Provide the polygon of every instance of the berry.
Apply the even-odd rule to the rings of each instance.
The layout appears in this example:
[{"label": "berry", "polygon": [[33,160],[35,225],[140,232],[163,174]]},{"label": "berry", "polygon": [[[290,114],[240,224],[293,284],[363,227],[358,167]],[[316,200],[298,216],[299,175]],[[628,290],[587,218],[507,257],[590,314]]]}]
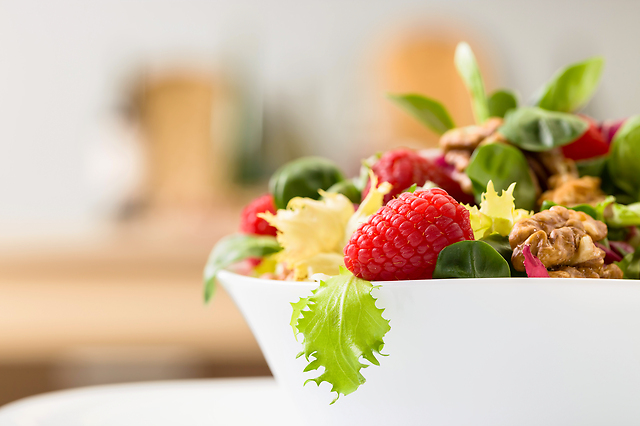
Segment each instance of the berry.
[{"label": "berry", "polygon": [[[393,188],[384,198],[385,204],[393,198],[414,184],[420,186],[424,185],[426,181],[431,181],[448,192],[457,199],[463,200],[466,195],[461,189],[459,184],[451,178],[450,171],[437,164],[434,160],[423,157],[413,150],[407,149],[399,149],[386,152],[372,167],[373,172],[378,178],[380,182],[390,182]],[[363,199],[367,195],[369,186],[363,192]]]},{"label": "berry", "polygon": [[474,238],[467,209],[440,188],[433,189],[411,193],[405,192],[381,208],[354,232],[344,250],[346,267],[355,275],[370,281],[419,279],[431,278],[440,250],[453,243]]},{"label": "berry", "polygon": [[245,233],[261,235],[269,235],[276,236],[277,232],[276,228],[272,226],[265,220],[257,216],[258,213],[269,212],[276,214],[276,209],[273,197],[269,194],[266,194],[255,199],[242,210],[241,216],[240,231]]},{"label": "berry", "polygon": [[609,152],[609,145],[597,124],[592,120],[588,119],[590,125],[583,135],[573,142],[562,147],[563,156],[575,160],[582,160],[605,155]]}]

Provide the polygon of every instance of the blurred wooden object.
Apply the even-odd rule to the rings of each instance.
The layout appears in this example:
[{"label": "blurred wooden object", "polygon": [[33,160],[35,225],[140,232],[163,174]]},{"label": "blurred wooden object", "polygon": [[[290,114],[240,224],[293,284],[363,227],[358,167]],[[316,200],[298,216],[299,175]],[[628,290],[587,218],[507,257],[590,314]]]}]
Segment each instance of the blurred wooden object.
[{"label": "blurred wooden object", "polygon": [[445,106],[458,126],[473,124],[473,117],[468,94],[454,66],[454,54],[456,46],[460,41],[467,40],[473,49],[482,71],[486,83],[491,82],[492,70],[484,57],[482,48],[460,31],[456,31],[453,25],[445,29],[419,27],[401,30],[387,37],[379,48],[380,54],[376,60],[376,92],[380,94],[381,109],[386,125],[384,132],[388,137],[389,142],[394,146],[399,142],[414,141],[421,147],[436,147],[439,137],[429,129],[385,98],[383,94],[391,93],[395,94],[410,93],[421,94],[439,101]]},{"label": "blurred wooden object", "polygon": [[157,75],[152,75],[142,80],[135,94],[134,107],[146,143],[148,171],[147,198],[151,207],[160,209],[199,208],[208,206],[215,200],[223,199],[231,182],[231,167],[227,150],[229,142],[223,138],[229,134],[214,128],[213,114],[227,101],[228,91],[222,80],[211,74],[188,71],[167,71]]}]

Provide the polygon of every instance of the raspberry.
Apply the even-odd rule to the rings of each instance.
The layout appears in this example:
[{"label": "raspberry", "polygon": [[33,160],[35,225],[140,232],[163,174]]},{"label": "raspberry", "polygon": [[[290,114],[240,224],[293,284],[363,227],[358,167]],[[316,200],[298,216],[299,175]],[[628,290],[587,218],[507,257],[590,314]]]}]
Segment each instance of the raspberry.
[{"label": "raspberry", "polygon": [[[394,197],[414,184],[421,186],[427,181],[431,181],[448,192],[457,199],[466,200],[465,196],[468,197],[461,189],[459,184],[449,176],[449,171],[439,166],[433,160],[423,157],[413,150],[407,149],[399,149],[387,152],[373,165],[372,169],[374,173],[378,178],[380,182],[388,182],[392,184],[393,188],[384,198],[385,204]],[[363,200],[368,192],[368,186],[363,193]]]},{"label": "raspberry", "polygon": [[268,222],[261,218],[257,217],[257,213],[270,212],[275,214],[276,210],[273,197],[269,194],[266,194],[255,199],[244,208],[241,215],[240,231],[245,233],[263,235],[269,235],[276,236],[277,232],[276,228],[268,224]]},{"label": "raspberry", "polygon": [[431,278],[440,251],[445,247],[456,242],[474,239],[467,209],[440,188],[434,188],[429,190],[412,193],[405,192],[381,208],[354,232],[344,250],[346,267],[357,276],[372,281],[402,280]]}]

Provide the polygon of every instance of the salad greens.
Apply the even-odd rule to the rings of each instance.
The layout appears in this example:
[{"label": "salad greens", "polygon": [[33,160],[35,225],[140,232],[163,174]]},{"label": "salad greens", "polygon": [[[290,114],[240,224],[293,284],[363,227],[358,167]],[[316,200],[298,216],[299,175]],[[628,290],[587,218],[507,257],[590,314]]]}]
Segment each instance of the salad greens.
[{"label": "salad greens", "polygon": [[635,200],[640,202],[640,173],[638,173],[638,158],[640,158],[640,115],[628,119],[618,131],[613,139],[610,153],[608,157],[607,167],[614,184]]},{"label": "salad greens", "polygon": [[479,124],[483,123],[490,117],[488,100],[485,91],[483,79],[475,57],[469,45],[464,42],[460,42],[456,49],[454,59],[455,66],[458,72],[466,86],[471,98],[472,105],[475,121]]},{"label": "salad greens", "polygon": [[401,95],[389,95],[388,97],[407,112],[416,118],[436,133],[441,135],[446,131],[455,127],[454,123],[445,107],[437,101],[421,95],[413,94],[405,94]]},{"label": "salad greens", "polygon": [[282,250],[275,237],[265,236],[260,236],[245,234],[232,234],[221,239],[216,245],[212,251],[207,261],[204,271],[204,298],[205,302],[209,302],[215,291],[216,277],[219,271],[245,259],[254,257],[259,258]]},{"label": "salad greens", "polygon": [[532,107],[522,107],[511,111],[506,115],[504,123],[499,130],[502,135],[513,144],[524,150],[536,152],[545,151],[571,143],[580,137],[588,128],[588,123],[583,119],[575,115],[558,112],[546,111],[540,108]]},{"label": "salad greens", "polygon": [[439,253],[437,262],[433,275],[433,279],[442,278],[478,278],[511,277],[509,263],[487,242],[475,240],[477,241],[463,241],[452,244],[446,247]]},{"label": "salad greens", "polygon": [[573,112],[579,109],[587,103],[597,88],[604,65],[604,59],[600,57],[594,57],[581,62],[572,64],[558,71],[546,85],[540,89],[537,98],[536,104],[541,108],[553,111],[568,112]]},{"label": "salad greens", "polygon": [[[375,287],[368,281],[356,277],[343,268],[340,274],[321,282],[319,286],[306,301],[306,306],[299,311],[301,316],[292,320],[292,327],[303,335],[304,351],[299,355],[304,355],[309,364],[304,371],[311,371],[324,367],[324,372],[317,377],[309,380],[319,384],[325,381],[332,385],[332,391],[337,393],[336,401],[340,395],[346,395],[354,391],[366,381],[359,371],[368,365],[361,363],[363,359],[374,365],[380,365],[375,354],[380,354],[384,344],[383,338],[390,329],[389,321],[382,316],[384,310],[375,305],[376,300],[371,293]],[[294,310],[294,314],[305,303],[301,300]]]},{"label": "salad greens", "polygon": [[318,157],[304,157],[286,164],[276,171],[269,182],[270,193],[273,195],[276,207],[280,209],[286,208],[289,201],[295,197],[302,197],[314,199],[320,199],[319,190],[327,190],[335,184],[344,180],[344,176],[337,166],[332,162],[326,159]]},{"label": "salad greens", "polygon": [[489,116],[496,117],[504,118],[508,111],[518,108],[518,98],[515,92],[507,89],[501,89],[503,90],[498,90],[492,93],[488,99]]},{"label": "salad greens", "polygon": [[536,200],[536,190],[529,171],[527,160],[519,149],[505,144],[488,144],[476,149],[466,170],[466,174],[470,178],[473,185],[473,191],[477,201],[481,202],[481,196],[486,190],[489,181],[493,181],[496,190],[507,190],[512,183],[517,182],[514,194],[516,208],[530,210],[534,208]]}]

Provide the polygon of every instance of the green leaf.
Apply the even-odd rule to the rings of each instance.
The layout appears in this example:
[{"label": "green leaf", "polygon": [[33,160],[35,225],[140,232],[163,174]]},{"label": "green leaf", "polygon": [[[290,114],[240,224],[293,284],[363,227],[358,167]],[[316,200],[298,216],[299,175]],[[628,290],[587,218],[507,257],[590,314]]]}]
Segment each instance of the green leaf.
[{"label": "green leaf", "polygon": [[483,241],[460,241],[446,247],[439,253],[435,269],[433,274],[433,278],[477,278],[510,277],[510,272],[509,263],[489,244]]},{"label": "green leaf", "polygon": [[635,253],[630,253],[624,256],[620,262],[615,262],[620,268],[623,272],[623,277],[627,279],[640,279],[640,248],[636,248]]},{"label": "green leaf", "polygon": [[516,109],[518,105],[518,101],[516,93],[510,90],[504,89],[496,91],[489,97],[488,101],[489,115],[492,117],[505,117],[506,113],[512,109]]},{"label": "green leaf", "polygon": [[552,78],[543,88],[539,90],[536,105],[547,110],[566,112],[572,112],[577,110],[586,104],[590,99],[597,88],[604,65],[604,59],[600,57],[594,57],[584,61],[572,64],[558,71]]},{"label": "green leaf", "polygon": [[327,191],[329,193],[339,193],[345,195],[353,203],[359,204],[362,200],[361,191],[356,187],[354,179],[346,179],[331,186]]},{"label": "green leaf", "polygon": [[536,199],[536,190],[530,174],[528,163],[520,150],[512,146],[501,144],[491,144],[478,147],[472,156],[466,172],[473,185],[473,192],[479,204],[481,200],[481,195],[486,189],[489,180],[492,180],[496,191],[506,190],[512,182],[517,182],[514,192],[515,204],[516,208],[531,210],[535,207]]},{"label": "green leaf", "polygon": [[301,313],[307,306],[309,302],[309,297],[300,298],[299,302],[291,302],[293,310],[291,319],[290,324],[292,328],[296,340],[299,333],[297,326],[299,317],[300,317]]},{"label": "green leaf", "polygon": [[[587,204],[582,204],[570,207],[564,206],[562,207],[576,211],[580,211],[585,213],[597,220],[602,220],[602,216],[598,214],[598,210],[591,205]],[[540,211],[547,210],[554,206],[557,206],[558,204],[554,202],[549,200],[544,200],[541,206]]]},{"label": "green leaf", "polygon": [[481,124],[487,120],[490,116],[488,102],[485,91],[483,79],[474,55],[469,45],[465,41],[458,44],[455,52],[454,61],[456,68],[464,83],[468,91],[471,98],[472,107],[476,123]]},{"label": "green leaf", "polygon": [[282,250],[280,246],[275,238],[270,236],[261,236],[245,234],[232,234],[219,240],[211,252],[204,270],[204,296],[205,302],[210,302],[215,290],[216,276],[220,270],[232,265],[245,259],[253,257],[262,257]]},{"label": "green leaf", "polygon": [[549,111],[534,107],[524,107],[509,111],[499,131],[510,142],[524,150],[538,152],[548,150],[566,145],[574,141],[587,131],[589,125],[587,121],[575,115]]},{"label": "green leaf", "polygon": [[297,330],[304,335],[304,355],[309,363],[304,371],[309,371],[324,367],[324,372],[317,377],[309,380],[319,384],[325,381],[332,385],[332,391],[337,393],[336,401],[340,395],[346,395],[354,391],[366,381],[359,371],[368,365],[361,363],[361,357],[375,365],[380,365],[374,354],[380,354],[384,344],[383,337],[390,330],[389,321],[383,318],[382,314],[384,310],[376,307],[376,300],[371,293],[374,287],[370,282],[353,276],[341,274],[322,282],[309,298],[307,308],[301,311],[302,316],[297,320]]},{"label": "green leaf", "polygon": [[628,195],[635,201],[640,201],[640,175],[638,167],[640,156],[640,114],[626,120],[613,139],[610,152],[608,157],[607,170],[614,184]]},{"label": "green leaf", "polygon": [[577,161],[576,164],[580,177],[587,176],[602,177],[605,171],[608,158],[607,156],[602,156],[591,159],[579,161]]},{"label": "green leaf", "polygon": [[278,209],[282,209],[286,208],[288,202],[295,197],[302,197],[311,198],[316,200],[320,198],[319,190],[327,190],[336,183],[344,180],[344,176],[337,166],[332,162],[326,159],[318,157],[303,157],[286,164],[276,171],[269,182],[269,189],[274,198],[275,204]]},{"label": "green leaf", "polygon": [[402,108],[436,133],[440,135],[446,131],[455,127],[454,123],[446,109],[442,104],[435,100],[418,94],[402,94],[400,95],[388,95],[389,98]]},{"label": "green leaf", "polygon": [[610,203],[604,210],[604,220],[608,226],[615,227],[640,226],[640,201],[632,204],[626,205],[615,203]]},{"label": "green leaf", "polygon": [[511,260],[513,251],[510,245],[508,236],[503,236],[497,233],[495,233],[481,239],[484,242],[492,246],[505,260],[509,265],[510,272],[512,277],[525,277],[527,276],[526,272],[518,271],[514,268]]}]

